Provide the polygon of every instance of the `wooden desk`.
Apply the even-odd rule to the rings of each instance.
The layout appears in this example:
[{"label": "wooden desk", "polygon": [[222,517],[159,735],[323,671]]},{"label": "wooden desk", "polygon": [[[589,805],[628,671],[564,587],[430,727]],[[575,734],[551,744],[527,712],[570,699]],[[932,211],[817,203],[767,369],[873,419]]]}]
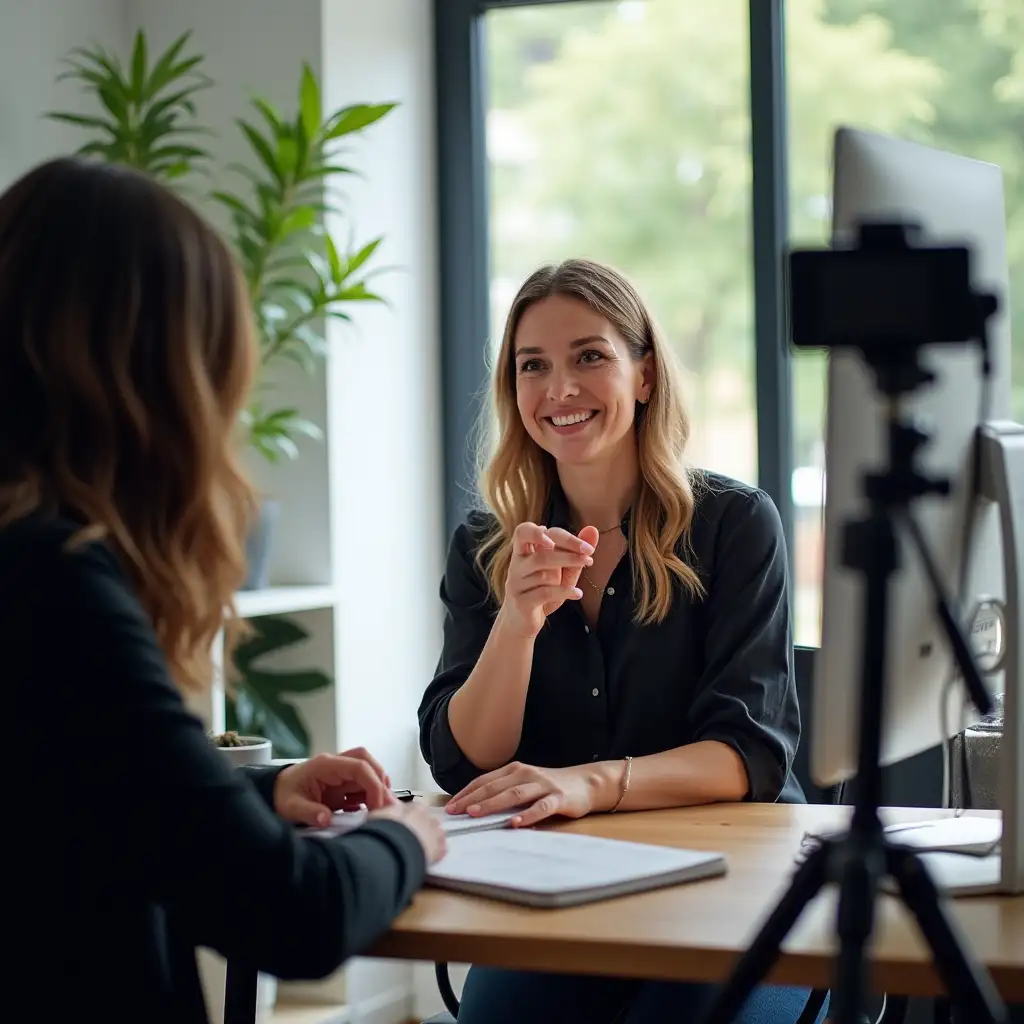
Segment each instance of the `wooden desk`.
[{"label": "wooden desk", "polygon": [[[467,962],[517,968],[663,979],[717,981],[724,978],[788,883],[804,832],[843,826],[848,810],[832,806],[721,805],[691,809],[599,816],[557,826],[571,831],[671,846],[720,851],[728,855],[729,873],[720,878],[564,910],[539,910],[434,890],[423,891],[370,955],[430,961]],[[1024,1002],[1024,898],[974,897],[954,901],[955,916],[974,953],[985,963],[1007,1002]],[[932,997],[943,993],[914,922],[894,898],[882,896],[876,914],[873,981],[879,992]],[[832,889],[805,910],[770,978],[774,982],[827,989],[831,981],[835,895]],[[902,809],[886,812],[887,821],[932,818],[943,811]]]}]

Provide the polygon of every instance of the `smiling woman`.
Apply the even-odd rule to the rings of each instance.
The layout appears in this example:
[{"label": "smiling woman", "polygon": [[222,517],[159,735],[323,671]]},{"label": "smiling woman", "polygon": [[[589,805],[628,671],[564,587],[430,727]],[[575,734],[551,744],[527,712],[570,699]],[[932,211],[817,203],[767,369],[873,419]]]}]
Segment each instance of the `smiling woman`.
[{"label": "smiling woman", "polygon": [[[728,478],[686,466],[688,423],[671,354],[637,292],[616,270],[590,261],[573,260],[537,271],[523,284],[512,305],[495,365],[492,392],[496,430],[480,479],[482,509],[455,532],[441,590],[446,609],[444,645],[436,674],[420,706],[421,748],[439,785],[453,795],[448,810],[475,816],[519,807],[514,824],[526,827],[551,816],[660,808],[721,801],[803,799],[790,771],[800,729],[791,661],[786,550],[778,514],[767,494]],[[581,1019],[580,1006],[593,1007],[586,1020],[636,1023],[694,1015],[708,994],[698,986],[650,986],[607,979],[546,979],[473,968],[465,987],[460,1022]],[[762,990],[752,998],[743,1024],[787,1024],[798,1017],[807,997],[799,990]]]},{"label": "smiling woman", "polygon": [[[500,598],[511,561],[513,532],[519,523],[540,521],[556,478],[577,497],[578,529],[589,523],[603,536],[632,509],[639,622],[663,619],[670,605],[673,580],[697,595],[701,582],[676,547],[685,542],[693,508],[693,488],[683,460],[690,425],[682,402],[678,368],[655,323],[633,286],[613,269],[588,260],[571,260],[539,269],[526,280],[512,303],[496,363],[493,391],[496,433],[481,479],[481,494],[499,524],[478,551],[478,564],[486,565],[492,594]],[[558,427],[555,416],[577,419],[580,414],[594,413],[580,425]],[[623,533],[615,559],[606,565],[608,573],[624,552]],[[613,544],[604,543],[603,559]]]}]

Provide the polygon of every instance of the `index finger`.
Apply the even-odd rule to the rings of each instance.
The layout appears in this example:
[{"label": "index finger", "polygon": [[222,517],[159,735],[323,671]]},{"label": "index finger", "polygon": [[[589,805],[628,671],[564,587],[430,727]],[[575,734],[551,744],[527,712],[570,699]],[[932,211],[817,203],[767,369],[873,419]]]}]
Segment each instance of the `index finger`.
[{"label": "index finger", "polygon": [[544,526],[526,522],[518,525],[513,534],[513,549],[515,554],[523,556],[531,554],[535,546],[551,549],[555,546]]},{"label": "index finger", "polygon": [[594,554],[595,547],[577,536],[561,528],[551,528],[546,531],[548,536],[554,543],[557,548],[573,552],[581,552],[588,555]]},{"label": "index finger", "polygon": [[510,764],[480,776],[450,798],[446,808],[450,813],[456,813],[456,808],[462,808],[470,802],[472,797],[485,787],[496,780],[500,779],[516,770],[519,766],[514,764]]}]

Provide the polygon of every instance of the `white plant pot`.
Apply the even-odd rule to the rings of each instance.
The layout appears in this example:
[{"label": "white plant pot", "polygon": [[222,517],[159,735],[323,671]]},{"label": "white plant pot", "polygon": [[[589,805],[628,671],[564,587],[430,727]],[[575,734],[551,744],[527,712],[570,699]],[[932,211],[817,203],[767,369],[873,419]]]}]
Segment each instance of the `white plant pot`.
[{"label": "white plant pot", "polygon": [[218,746],[217,749],[235,765],[267,765],[271,763],[272,755],[271,742],[265,738],[253,736],[238,736],[244,745],[227,747]]}]

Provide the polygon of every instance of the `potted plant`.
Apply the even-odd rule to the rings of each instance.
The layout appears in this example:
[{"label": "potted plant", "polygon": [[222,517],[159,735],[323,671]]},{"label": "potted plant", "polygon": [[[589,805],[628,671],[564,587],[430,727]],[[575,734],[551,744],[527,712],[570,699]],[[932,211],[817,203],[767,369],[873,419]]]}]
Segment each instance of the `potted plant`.
[{"label": "potted plant", "polygon": [[[212,197],[228,211],[233,228],[235,246],[249,287],[260,343],[261,376],[255,399],[245,413],[244,424],[251,445],[270,462],[298,457],[297,436],[321,438],[321,431],[295,408],[266,402],[271,388],[265,371],[277,360],[291,360],[313,374],[325,350],[325,326],[327,319],[351,320],[346,307],[352,303],[382,300],[368,285],[373,272],[366,267],[383,239],[375,238],[355,249],[342,249],[323,227],[324,215],[341,212],[325,197],[330,180],[355,173],[350,166],[339,162],[342,141],[384,117],[395,104],[356,104],[324,115],[318,82],[308,64],[302,66],[297,113],[285,118],[267,101],[256,96],[250,104],[260,123],[239,119],[237,123],[252,154],[252,165],[232,168],[244,178],[243,192],[216,191]],[[264,502],[260,519],[251,534],[249,587],[265,586],[271,535],[278,511],[276,503]]]},{"label": "potted plant", "polygon": [[[260,372],[254,399],[242,416],[247,443],[270,463],[299,456],[299,437],[319,439],[323,432],[297,409],[274,401],[270,369],[285,359],[315,373],[325,352],[325,326],[328,319],[350,320],[349,304],[382,300],[368,285],[375,272],[368,265],[383,239],[377,238],[358,246],[341,246],[324,227],[324,216],[342,213],[326,199],[330,181],[357,172],[342,158],[344,141],[383,118],[396,104],[353,104],[324,115],[319,84],[308,63],[301,70],[296,114],[285,117],[262,97],[250,100],[255,122],[240,117],[237,122],[252,155],[251,164],[229,167],[243,182],[238,191],[218,190],[208,196],[230,215],[232,240],[248,284],[260,343]],[[193,137],[212,134],[196,122],[195,94],[214,84],[200,70],[202,55],[182,56],[190,34],[184,33],[150,64],[146,35],[138,31],[127,67],[101,47],[73,49],[61,78],[75,80],[99,102],[97,115],[50,111],[48,117],[87,129],[95,136],[80,147],[79,153],[130,165],[188,191],[192,172],[209,172],[210,154]],[[266,586],[277,502],[265,500],[248,538],[246,590]]]},{"label": "potted plant", "polygon": [[269,740],[261,736],[241,735],[236,731],[231,730],[211,735],[211,742],[226,755],[234,765],[250,765],[269,764],[272,756],[272,746]]}]

